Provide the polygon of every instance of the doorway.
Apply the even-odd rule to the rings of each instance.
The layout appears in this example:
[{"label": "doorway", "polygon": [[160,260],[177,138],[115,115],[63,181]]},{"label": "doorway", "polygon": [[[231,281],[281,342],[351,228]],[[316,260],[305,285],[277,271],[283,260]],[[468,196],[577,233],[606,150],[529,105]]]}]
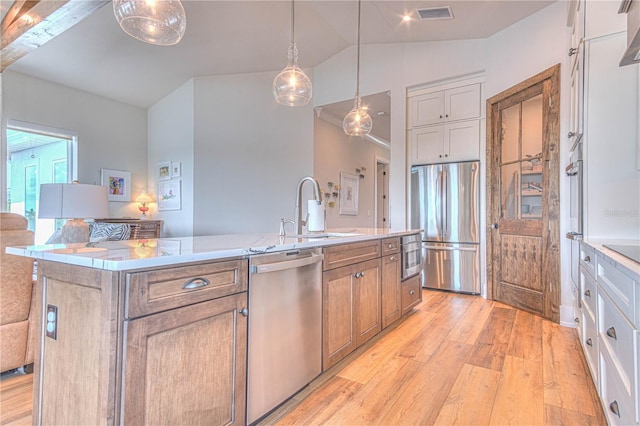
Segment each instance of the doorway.
[{"label": "doorway", "polygon": [[389,163],[386,159],[376,158],[376,183],[375,187],[376,199],[375,218],[376,228],[390,228],[389,211]]},{"label": "doorway", "polygon": [[557,65],[487,100],[487,110],[490,114],[487,130],[487,215],[488,231],[487,261],[488,297],[492,299],[542,316],[555,322],[559,321],[560,284],[559,263],[559,157],[560,65]]}]

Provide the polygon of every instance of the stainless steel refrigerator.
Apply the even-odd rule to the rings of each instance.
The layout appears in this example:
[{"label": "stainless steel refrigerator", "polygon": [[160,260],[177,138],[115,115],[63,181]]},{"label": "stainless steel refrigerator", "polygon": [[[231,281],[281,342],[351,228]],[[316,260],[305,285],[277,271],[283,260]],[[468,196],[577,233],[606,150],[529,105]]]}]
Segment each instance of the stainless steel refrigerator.
[{"label": "stainless steel refrigerator", "polygon": [[479,161],[415,166],[411,168],[411,228],[422,228],[423,262],[422,287],[476,294],[480,293],[479,260]]}]

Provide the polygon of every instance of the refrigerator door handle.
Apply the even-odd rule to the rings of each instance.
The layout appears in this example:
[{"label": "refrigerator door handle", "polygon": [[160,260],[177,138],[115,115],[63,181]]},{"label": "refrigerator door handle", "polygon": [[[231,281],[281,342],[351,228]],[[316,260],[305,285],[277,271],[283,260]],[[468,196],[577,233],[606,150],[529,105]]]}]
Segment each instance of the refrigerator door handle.
[{"label": "refrigerator door handle", "polygon": [[443,172],[439,170],[436,180],[436,186],[438,194],[436,198],[436,225],[437,229],[438,237],[443,237],[442,222],[442,214],[443,216],[442,207],[442,200],[441,196],[442,192],[442,186]]},{"label": "refrigerator door handle", "polygon": [[444,213],[442,215],[442,221],[443,237],[448,241],[448,226],[449,228],[448,219],[448,200],[447,196],[448,192],[448,173],[445,168],[443,168],[442,189],[441,194],[442,200],[442,204],[444,209]]}]

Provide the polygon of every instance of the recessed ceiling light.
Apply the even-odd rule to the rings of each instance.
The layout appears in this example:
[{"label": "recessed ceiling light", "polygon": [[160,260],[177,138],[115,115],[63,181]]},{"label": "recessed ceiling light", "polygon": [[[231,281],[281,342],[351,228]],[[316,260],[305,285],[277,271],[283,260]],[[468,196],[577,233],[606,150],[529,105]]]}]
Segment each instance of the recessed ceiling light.
[{"label": "recessed ceiling light", "polygon": [[410,14],[405,14],[402,18],[402,19],[404,22],[408,22],[412,19]]}]

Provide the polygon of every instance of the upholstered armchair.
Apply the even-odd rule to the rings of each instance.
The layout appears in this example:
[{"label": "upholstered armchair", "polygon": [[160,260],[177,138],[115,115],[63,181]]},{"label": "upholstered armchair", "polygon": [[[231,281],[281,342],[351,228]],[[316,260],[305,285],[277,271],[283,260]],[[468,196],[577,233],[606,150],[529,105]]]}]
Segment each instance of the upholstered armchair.
[{"label": "upholstered armchair", "polygon": [[34,289],[33,276],[33,259],[6,254],[5,250],[7,246],[31,245],[34,241],[34,233],[27,229],[27,220],[22,216],[12,213],[0,212],[0,358],[0,371],[6,371],[28,365],[33,363],[33,326],[30,321],[32,309],[32,298]]}]

